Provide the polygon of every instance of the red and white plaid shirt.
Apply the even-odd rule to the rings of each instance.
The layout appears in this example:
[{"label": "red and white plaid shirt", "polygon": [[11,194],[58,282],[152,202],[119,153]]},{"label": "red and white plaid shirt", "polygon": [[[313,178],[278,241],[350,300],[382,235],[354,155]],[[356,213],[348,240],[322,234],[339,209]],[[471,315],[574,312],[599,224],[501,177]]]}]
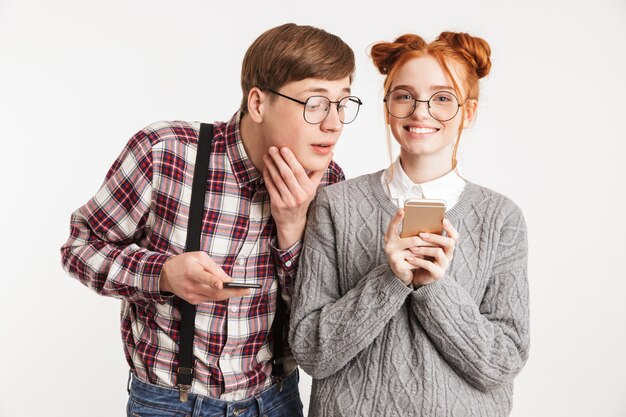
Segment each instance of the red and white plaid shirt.
[{"label": "red and white plaid shirt", "polygon": [[[200,123],[176,122],[159,122],[150,125],[133,136],[107,174],[104,184],[94,197],[71,215],[71,236],[61,249],[65,270],[99,294],[122,299],[121,327],[127,361],[140,379],[162,386],[175,387],[180,320],[179,299],[159,291],[159,277],[163,264],[168,258],[184,252],[194,168]],[[191,392],[230,401],[244,399],[259,393],[271,385],[272,357],[271,325],[274,319],[278,282],[288,302],[301,248],[301,240],[287,250],[277,250],[275,225],[271,216],[269,195],[260,174],[253,166],[244,149],[239,130],[239,113],[227,123],[216,122],[210,159],[201,244],[201,248],[234,279],[261,283],[262,289],[252,291],[251,296],[216,302],[206,302],[197,306],[194,347],[194,377]],[[345,179],[343,171],[332,161],[319,186],[331,184]],[[295,367],[294,361],[286,361],[287,368]]]}]

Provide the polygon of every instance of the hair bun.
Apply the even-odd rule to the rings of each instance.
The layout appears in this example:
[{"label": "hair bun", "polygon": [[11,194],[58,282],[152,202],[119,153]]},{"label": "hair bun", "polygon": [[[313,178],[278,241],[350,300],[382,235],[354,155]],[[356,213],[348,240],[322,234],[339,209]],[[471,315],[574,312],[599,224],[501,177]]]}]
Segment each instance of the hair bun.
[{"label": "hair bun", "polygon": [[380,42],[373,45],[370,52],[371,57],[375,66],[382,75],[387,75],[390,70],[401,55],[406,51],[423,49],[426,45],[426,42],[419,36],[412,34],[406,34],[399,37],[393,42]]},{"label": "hair bun", "polygon": [[483,39],[478,37],[474,37],[466,33],[454,32],[442,32],[437,40],[444,41],[453,48],[460,51],[468,62],[471,64],[479,78],[482,78],[489,74],[491,67],[491,62],[490,57],[491,53],[491,49],[488,43]]}]

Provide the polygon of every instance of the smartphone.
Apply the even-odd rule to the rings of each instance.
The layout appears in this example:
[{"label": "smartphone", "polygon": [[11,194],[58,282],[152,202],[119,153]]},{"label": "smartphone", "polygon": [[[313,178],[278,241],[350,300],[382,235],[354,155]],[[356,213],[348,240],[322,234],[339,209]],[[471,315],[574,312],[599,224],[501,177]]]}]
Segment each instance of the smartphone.
[{"label": "smartphone", "polygon": [[225,282],[223,286],[225,287],[223,288],[249,288],[258,289],[262,288],[261,284],[256,283],[240,282]]},{"label": "smartphone", "polygon": [[443,234],[443,221],[446,210],[446,204],[444,200],[426,199],[408,199],[404,205],[404,216],[402,226],[402,230],[400,236],[403,238],[416,236],[420,233]]}]

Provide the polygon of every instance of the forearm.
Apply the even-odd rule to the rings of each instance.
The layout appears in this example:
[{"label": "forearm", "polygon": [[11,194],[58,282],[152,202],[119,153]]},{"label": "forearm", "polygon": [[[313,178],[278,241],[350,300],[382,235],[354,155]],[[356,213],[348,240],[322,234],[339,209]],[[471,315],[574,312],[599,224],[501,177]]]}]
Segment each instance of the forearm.
[{"label": "forearm", "polygon": [[352,359],[371,344],[401,307],[411,291],[392,272],[387,264],[381,265],[359,280],[359,284],[340,297],[338,290],[338,277],[336,265],[319,253],[307,248],[300,265],[292,309],[290,333],[290,346],[300,366],[308,373],[317,379],[325,378],[340,370]]},{"label": "forearm", "polygon": [[510,382],[521,370],[527,358],[529,344],[527,299],[524,288],[520,287],[509,288],[510,299],[494,299],[493,302],[501,304],[493,309],[493,314],[482,312],[476,302],[468,292],[449,276],[439,281],[419,288],[411,296],[412,311],[444,359],[469,383],[479,389],[485,391]]},{"label": "forearm", "polygon": [[108,242],[96,235],[90,228],[84,219],[75,214],[72,220],[72,235],[61,249],[62,263],[65,270],[79,281],[99,294],[134,301],[142,300],[160,302],[165,301],[168,297],[161,294],[159,287],[159,277],[163,265],[170,255],[150,251],[135,244]]}]

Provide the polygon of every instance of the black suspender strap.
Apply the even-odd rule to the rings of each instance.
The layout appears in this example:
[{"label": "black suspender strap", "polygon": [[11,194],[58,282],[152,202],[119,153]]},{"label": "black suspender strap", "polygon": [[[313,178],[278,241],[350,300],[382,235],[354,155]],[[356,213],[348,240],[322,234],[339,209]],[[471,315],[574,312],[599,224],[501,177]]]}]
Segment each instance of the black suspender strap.
[{"label": "black suspender strap", "polygon": [[[213,124],[201,124],[193,179],[185,252],[199,251],[207,183],[207,179],[211,149],[211,141],[213,137]],[[180,302],[181,310],[180,337],[177,376],[177,385],[179,389],[181,402],[186,402],[188,398],[188,393],[191,387],[193,378],[193,347],[196,307],[181,298]]]},{"label": "black suspender strap", "polygon": [[284,364],[285,358],[285,344],[286,346],[284,327],[286,308],[285,302],[282,298],[280,285],[279,284],[277,292],[276,310],[272,328],[274,340],[272,375],[279,385],[279,391],[282,391],[282,380],[286,373]]}]

